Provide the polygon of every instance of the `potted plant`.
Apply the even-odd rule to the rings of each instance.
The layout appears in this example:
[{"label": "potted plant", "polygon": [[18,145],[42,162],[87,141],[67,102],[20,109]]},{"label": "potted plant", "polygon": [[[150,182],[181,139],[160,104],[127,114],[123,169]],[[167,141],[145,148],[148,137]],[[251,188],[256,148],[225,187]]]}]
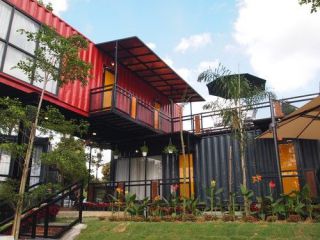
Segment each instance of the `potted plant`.
[{"label": "potted plant", "polygon": [[143,157],[146,157],[148,152],[148,147],[144,142],[144,145],[140,147],[141,152]]},{"label": "potted plant", "polygon": [[116,147],[113,151],[113,156],[116,161],[119,157],[120,153],[120,152]]},{"label": "potted plant", "polygon": [[177,153],[178,151],[176,147],[176,146],[171,143],[169,143],[166,147],[165,145],[164,151],[163,149],[164,153],[170,154]]}]

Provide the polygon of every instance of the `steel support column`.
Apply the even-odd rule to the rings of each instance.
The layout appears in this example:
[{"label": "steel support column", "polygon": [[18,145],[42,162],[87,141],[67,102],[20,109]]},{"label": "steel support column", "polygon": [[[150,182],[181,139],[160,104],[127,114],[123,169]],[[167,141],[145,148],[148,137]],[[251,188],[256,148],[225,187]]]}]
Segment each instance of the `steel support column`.
[{"label": "steel support column", "polygon": [[146,198],[147,194],[147,191],[146,193],[147,189],[147,157],[148,156],[144,157],[145,163],[145,170],[144,168],[145,172],[144,181],[145,193],[146,194],[144,194]]},{"label": "steel support column", "polygon": [[115,46],[115,76],[114,85],[112,91],[113,92],[112,95],[112,108],[115,108],[117,103],[117,97],[116,99],[117,91],[118,75],[118,41],[116,41]]},{"label": "steel support column", "polygon": [[283,188],[281,172],[280,158],[278,144],[277,125],[276,119],[275,118],[273,102],[272,96],[269,93],[269,98],[271,117],[272,123],[273,139],[275,150],[275,154],[277,166],[277,170],[279,185],[280,185],[279,187],[280,193],[283,193]]}]

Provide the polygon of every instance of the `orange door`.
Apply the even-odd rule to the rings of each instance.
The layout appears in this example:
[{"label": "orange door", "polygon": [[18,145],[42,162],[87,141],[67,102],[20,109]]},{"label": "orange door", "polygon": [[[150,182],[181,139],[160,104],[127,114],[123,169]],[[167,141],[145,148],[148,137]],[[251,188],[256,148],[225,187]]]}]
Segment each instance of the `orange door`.
[{"label": "orange door", "polygon": [[131,114],[130,114],[133,119],[137,118],[136,117],[137,109],[137,98],[133,96],[132,95],[131,102]]},{"label": "orange door", "polygon": [[[183,154],[180,154],[179,157],[179,170],[180,182],[182,182],[180,185],[180,196],[183,197],[189,198],[193,196],[194,196],[194,184],[193,165],[193,155],[191,154],[186,154],[185,158],[185,162],[184,159]],[[185,166],[186,178],[186,184],[183,183],[184,173],[184,168]],[[190,175],[190,179],[189,178]]]},{"label": "orange door", "polygon": [[115,79],[115,77],[113,73],[109,71],[105,71],[104,80],[104,84],[105,88],[103,100],[103,108],[111,108],[112,104],[112,92]]},{"label": "orange door", "polygon": [[195,115],[194,118],[194,131],[196,134],[200,134],[201,132],[201,128],[200,115]]},{"label": "orange door", "polygon": [[155,101],[154,110],[155,108],[154,115],[154,127],[155,129],[159,129],[159,124],[160,126],[159,121],[159,113],[161,109],[161,107],[160,103],[156,102]]},{"label": "orange door", "polygon": [[297,168],[297,163],[296,159],[295,150],[293,143],[288,143],[286,144],[280,144],[279,147],[280,161],[281,169],[281,173],[283,186],[283,190],[285,194],[289,194],[293,191],[299,191],[300,189],[298,173]]}]

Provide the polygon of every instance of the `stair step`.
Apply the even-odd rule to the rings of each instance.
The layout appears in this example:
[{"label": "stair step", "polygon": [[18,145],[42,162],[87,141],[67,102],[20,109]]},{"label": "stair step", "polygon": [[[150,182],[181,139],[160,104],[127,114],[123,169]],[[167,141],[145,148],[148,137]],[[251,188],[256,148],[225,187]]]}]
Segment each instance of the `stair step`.
[{"label": "stair step", "polygon": [[[67,228],[67,225],[65,225],[59,224],[61,225],[56,225],[52,226],[52,225],[48,227],[48,237],[53,237],[59,234]],[[36,236],[43,236],[44,234],[44,226],[42,225],[37,225],[36,232]],[[21,234],[22,235],[26,236],[30,236],[31,234],[31,227],[29,230]]]}]

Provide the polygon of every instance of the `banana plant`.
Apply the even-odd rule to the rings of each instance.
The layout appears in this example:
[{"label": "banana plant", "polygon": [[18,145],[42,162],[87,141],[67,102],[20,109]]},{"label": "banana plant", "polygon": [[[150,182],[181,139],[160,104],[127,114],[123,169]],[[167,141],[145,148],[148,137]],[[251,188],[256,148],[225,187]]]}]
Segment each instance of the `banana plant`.
[{"label": "banana plant", "polygon": [[186,198],[184,202],[185,202],[186,206],[185,207],[189,213],[192,213],[194,215],[199,215],[200,211],[197,207],[199,203],[199,199],[197,198]]},{"label": "banana plant", "polygon": [[145,210],[146,210],[149,200],[148,196],[141,201],[137,202],[136,199],[136,194],[127,194],[126,199],[126,205],[125,212],[130,214],[130,216],[134,216],[143,215]]},{"label": "banana plant", "polygon": [[112,214],[114,214],[115,210],[114,212],[114,206],[115,206],[119,207],[117,209],[118,217],[119,215],[120,210],[121,206],[121,205],[118,198],[115,196],[111,194],[107,195],[110,197],[112,202],[111,206],[112,210]]},{"label": "banana plant", "polygon": [[250,215],[250,205],[252,201],[252,197],[254,196],[254,192],[246,187],[245,185],[241,184],[240,187],[241,195],[243,196],[244,200],[244,204],[245,212],[244,212],[246,216]]},{"label": "banana plant", "polygon": [[212,180],[209,187],[206,192],[207,194],[207,198],[210,202],[210,210],[212,214],[216,215],[217,206],[216,202],[217,198],[220,204],[221,205],[222,205],[221,202],[221,196],[220,196],[223,191],[223,188],[217,188],[215,180]]}]

